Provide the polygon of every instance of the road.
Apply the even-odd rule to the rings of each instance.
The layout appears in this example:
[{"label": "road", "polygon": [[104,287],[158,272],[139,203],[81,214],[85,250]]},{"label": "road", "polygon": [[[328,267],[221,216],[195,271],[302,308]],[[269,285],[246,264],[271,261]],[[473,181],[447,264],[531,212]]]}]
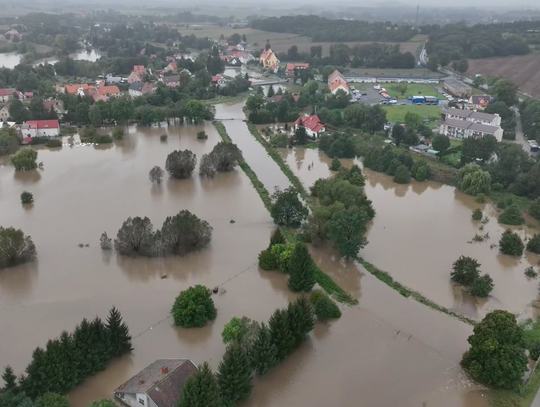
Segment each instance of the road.
[{"label": "road", "polygon": [[[520,116],[520,114],[517,108],[513,108],[514,111],[516,116],[516,130],[515,128],[516,137],[515,141],[516,143],[521,145],[525,152],[526,152],[530,155],[534,155],[534,153],[530,151],[530,146],[524,133],[522,128],[522,124]],[[540,407],[540,403],[539,406]]]}]

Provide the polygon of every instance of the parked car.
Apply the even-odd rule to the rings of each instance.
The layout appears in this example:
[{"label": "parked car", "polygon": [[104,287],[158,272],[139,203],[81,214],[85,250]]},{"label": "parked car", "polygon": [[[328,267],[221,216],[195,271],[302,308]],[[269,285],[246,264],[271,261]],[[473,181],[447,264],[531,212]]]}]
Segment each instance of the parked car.
[{"label": "parked car", "polygon": [[397,104],[397,100],[393,99],[392,99],[387,102],[390,104]]},{"label": "parked car", "polygon": [[363,96],[367,96],[367,93],[366,92],[362,92],[361,95]]},{"label": "parked car", "polygon": [[405,104],[407,103],[404,102],[400,103],[400,105],[407,105]]},{"label": "parked car", "polygon": [[380,104],[381,105],[387,105],[388,103],[386,100],[385,101],[381,101]]},{"label": "parked car", "polygon": [[373,88],[377,90],[381,90],[381,86],[377,84],[376,86],[375,84]]}]

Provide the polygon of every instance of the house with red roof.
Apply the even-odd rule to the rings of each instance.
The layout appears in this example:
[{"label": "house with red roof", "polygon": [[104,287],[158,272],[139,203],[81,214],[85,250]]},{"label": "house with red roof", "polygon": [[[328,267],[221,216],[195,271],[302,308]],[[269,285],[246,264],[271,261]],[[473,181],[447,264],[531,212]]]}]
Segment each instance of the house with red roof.
[{"label": "house with red roof", "polygon": [[223,75],[219,74],[218,75],[212,76],[212,83],[215,84],[220,85],[224,85],[227,83],[227,79]]},{"label": "house with red roof", "polygon": [[173,72],[177,70],[178,66],[176,61],[172,61],[164,69],[165,72]]},{"label": "house with red roof", "polygon": [[297,70],[301,70],[308,69],[309,67],[309,63],[287,63],[286,68],[286,76],[290,78],[294,77],[294,73],[295,69]]},{"label": "house with red roof", "polygon": [[197,367],[190,359],[159,359],[152,363],[114,390],[114,399],[116,403],[123,407],[177,407],[182,396],[183,389],[187,380],[198,371]]},{"label": "house with red roof", "polygon": [[28,138],[41,137],[54,137],[60,135],[60,126],[58,120],[36,120],[34,121],[28,121],[19,126],[19,131],[21,134],[23,142],[28,141]]},{"label": "house with red roof", "polygon": [[294,124],[296,131],[301,125],[306,129],[306,133],[311,137],[318,137],[325,131],[325,127],[320,121],[319,117],[315,115],[310,116],[302,116],[297,119]]},{"label": "house with red roof", "polygon": [[77,95],[81,96],[85,96],[83,91],[87,91],[91,87],[87,84],[76,84],[74,85],[67,85],[64,87],[65,93]]},{"label": "house with red roof", "polygon": [[15,91],[15,89],[9,88],[4,88],[0,89],[0,102],[7,102],[12,98]]}]

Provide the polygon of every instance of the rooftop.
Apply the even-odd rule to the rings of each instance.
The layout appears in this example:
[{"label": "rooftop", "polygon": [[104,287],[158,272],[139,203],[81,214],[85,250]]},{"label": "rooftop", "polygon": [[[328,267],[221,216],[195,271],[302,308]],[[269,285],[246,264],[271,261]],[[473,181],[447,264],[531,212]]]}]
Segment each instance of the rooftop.
[{"label": "rooftop", "polygon": [[463,129],[469,129],[474,131],[481,132],[494,135],[493,134],[500,129],[500,127],[471,122],[457,119],[447,119],[441,123],[443,125]]}]

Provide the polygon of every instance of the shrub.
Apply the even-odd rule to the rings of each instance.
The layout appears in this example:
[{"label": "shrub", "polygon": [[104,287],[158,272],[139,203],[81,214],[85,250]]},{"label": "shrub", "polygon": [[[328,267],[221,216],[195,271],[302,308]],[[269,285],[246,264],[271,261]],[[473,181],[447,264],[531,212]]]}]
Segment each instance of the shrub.
[{"label": "shrub", "polygon": [[483,298],[487,297],[492,290],[494,286],[493,281],[489,274],[484,275],[479,277],[474,280],[470,287],[470,293],[475,296]]},{"label": "shrub", "polygon": [[208,139],[208,136],[205,131],[201,131],[197,133],[197,139],[201,140],[205,140]]},{"label": "shrub", "polygon": [[276,134],[270,137],[270,144],[274,147],[278,148],[282,148],[287,147],[287,146],[289,142],[288,138],[286,134],[282,133],[283,134]]},{"label": "shrub", "polygon": [[538,341],[534,343],[530,349],[530,351],[529,355],[531,359],[537,361],[540,356],[540,341]]},{"label": "shrub", "polygon": [[176,150],[170,153],[167,157],[165,167],[170,176],[179,179],[183,179],[189,177],[192,173],[196,165],[196,156],[192,151],[185,149],[187,150]]},{"label": "shrub", "polygon": [[162,134],[160,137],[160,141],[165,142],[163,141],[167,141],[168,137],[167,134]]},{"label": "shrub", "polygon": [[112,136],[114,140],[119,140],[123,139],[125,132],[124,134],[124,129],[120,127],[118,127],[114,129],[112,133]]},{"label": "shrub", "polygon": [[533,201],[529,207],[528,211],[531,216],[538,220],[540,220],[540,197]]},{"label": "shrub", "polygon": [[531,252],[533,253],[540,254],[540,234],[536,234],[532,236],[532,238],[527,242],[526,249],[526,250]]},{"label": "shrub", "polygon": [[288,273],[289,267],[289,261],[294,249],[295,245],[291,243],[286,244],[277,244],[271,247],[270,251],[276,260],[278,265],[279,270],[285,273]]},{"label": "shrub", "polygon": [[330,167],[328,168],[332,171],[339,171],[341,167],[341,162],[339,158],[334,158],[331,163]]},{"label": "shrub", "polygon": [[314,311],[316,316],[319,321],[323,321],[329,319],[336,319],[341,317],[341,312],[339,308],[333,300],[325,293],[321,290],[314,290],[311,294],[309,299],[314,307]]},{"label": "shrub", "polygon": [[485,194],[481,193],[476,196],[476,202],[479,203],[485,203],[487,199]]},{"label": "shrub", "polygon": [[108,251],[112,250],[113,246],[112,243],[112,239],[108,237],[107,233],[105,232],[103,232],[100,238],[100,246],[103,251]]},{"label": "shrub", "polygon": [[25,236],[21,229],[18,230],[11,227],[8,228],[0,227],[0,269],[6,267],[14,266],[28,261],[32,261],[37,255],[36,247],[32,241],[30,236]]},{"label": "shrub", "polygon": [[481,210],[477,208],[477,209],[474,210],[472,214],[472,219],[477,221],[481,220],[483,215]]},{"label": "shrub", "polygon": [[451,279],[456,282],[462,285],[468,286],[472,284],[479,276],[479,270],[480,265],[476,259],[466,256],[460,256],[453,264],[453,270],[451,273]]},{"label": "shrub", "polygon": [[525,223],[525,221],[519,209],[515,205],[511,205],[504,210],[498,218],[498,222],[502,224],[515,225],[521,225]]},{"label": "shrub", "polygon": [[181,292],[176,298],[173,306],[171,312],[173,316],[175,324],[186,328],[195,327],[202,327],[210,320],[214,320],[218,314],[211,296],[211,292],[208,288],[201,285],[197,285]]},{"label": "shrub", "polygon": [[526,276],[530,278],[535,278],[539,275],[538,274],[534,269],[532,266],[530,266],[526,268],[524,273],[525,275]]},{"label": "shrub", "polygon": [[32,193],[25,191],[20,195],[21,203],[24,204],[31,204],[34,202],[34,198]]},{"label": "shrub", "polygon": [[280,228],[278,228],[273,231],[273,232],[270,239],[270,247],[276,244],[286,244],[287,242]]},{"label": "shrub", "polygon": [[154,166],[149,172],[149,180],[153,183],[161,184],[164,172],[162,168],[158,166]]},{"label": "shrub", "polygon": [[200,164],[199,167],[199,174],[200,176],[204,176],[208,178],[212,178],[215,176],[216,170],[215,164],[211,155],[209,154],[204,154],[201,158]]},{"label": "shrub", "polygon": [[514,256],[522,256],[524,248],[524,244],[522,240],[519,235],[510,231],[511,230],[506,230],[502,235],[499,244],[499,249],[500,253],[509,255]]},{"label": "shrub", "polygon": [[261,252],[258,257],[259,265],[260,268],[267,271],[274,270],[278,269],[279,265],[276,256],[272,253],[271,248],[262,251]]},{"label": "shrub", "polygon": [[105,134],[103,135],[98,135],[94,137],[94,143],[99,144],[108,144],[113,142],[113,138],[109,135]]},{"label": "shrub", "polygon": [[56,139],[52,138],[47,141],[46,146],[49,148],[53,148],[62,147],[62,142],[60,139]]}]

